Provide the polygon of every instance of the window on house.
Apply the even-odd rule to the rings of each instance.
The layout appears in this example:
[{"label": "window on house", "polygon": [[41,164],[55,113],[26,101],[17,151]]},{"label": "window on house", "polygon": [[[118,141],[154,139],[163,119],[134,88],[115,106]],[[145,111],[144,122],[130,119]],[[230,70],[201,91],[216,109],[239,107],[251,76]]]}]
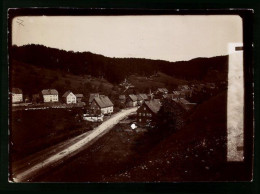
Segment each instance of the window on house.
[{"label": "window on house", "polygon": [[143,121],[141,120],[143,119],[139,119],[139,122]]},{"label": "window on house", "polygon": [[143,113],[143,116],[145,116],[145,113]]},{"label": "window on house", "polygon": [[146,107],[144,107],[144,110],[146,110]]},{"label": "window on house", "polygon": [[139,113],[139,116],[142,116],[142,113]]}]

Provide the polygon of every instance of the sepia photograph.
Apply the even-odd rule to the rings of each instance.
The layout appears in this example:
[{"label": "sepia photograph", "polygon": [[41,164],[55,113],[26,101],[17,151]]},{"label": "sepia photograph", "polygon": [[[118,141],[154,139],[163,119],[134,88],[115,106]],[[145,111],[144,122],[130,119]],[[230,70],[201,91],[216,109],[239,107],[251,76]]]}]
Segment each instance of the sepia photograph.
[{"label": "sepia photograph", "polygon": [[253,107],[247,108],[248,103],[253,103],[246,93],[248,84],[253,84],[244,79],[247,73],[245,56],[250,56],[246,50],[251,43],[245,42],[245,22],[239,14],[191,14],[175,11],[171,14],[117,14],[113,12],[106,14],[90,14],[87,9],[83,14],[72,14],[67,10],[68,14],[50,13],[46,8],[27,12],[18,12],[24,9],[9,9],[8,51],[9,71],[9,182],[19,183],[30,182],[95,182],[99,183],[146,182],[173,182],[252,181],[253,175],[252,163],[253,159],[253,122],[251,113]]}]

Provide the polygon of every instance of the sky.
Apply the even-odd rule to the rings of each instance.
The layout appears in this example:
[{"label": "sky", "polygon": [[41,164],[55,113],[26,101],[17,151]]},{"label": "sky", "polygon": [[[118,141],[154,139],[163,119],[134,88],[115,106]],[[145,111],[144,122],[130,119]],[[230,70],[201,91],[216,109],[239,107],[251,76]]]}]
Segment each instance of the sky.
[{"label": "sky", "polygon": [[69,50],[82,52],[86,51],[110,57],[118,57],[122,58],[127,57],[157,59],[172,61],[177,61],[188,60],[199,57],[208,57],[224,55],[228,55],[228,43],[242,43],[242,19],[238,16],[227,15],[195,16],[187,15],[183,16],[179,15],[162,15],[160,16],[31,16],[15,17],[12,22],[12,44],[19,46],[29,44],[41,44],[49,47],[61,49],[69,51]]}]

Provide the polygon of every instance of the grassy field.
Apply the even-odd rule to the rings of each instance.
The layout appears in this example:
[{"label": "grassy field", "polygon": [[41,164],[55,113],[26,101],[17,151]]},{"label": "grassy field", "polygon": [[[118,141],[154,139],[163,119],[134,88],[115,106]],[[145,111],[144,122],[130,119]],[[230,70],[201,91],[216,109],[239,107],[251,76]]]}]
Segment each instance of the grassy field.
[{"label": "grassy field", "polygon": [[227,94],[225,90],[219,94],[211,98],[207,101],[196,107],[193,113],[189,116],[188,123],[181,129],[177,131],[150,150],[141,162],[139,162],[129,170],[128,169],[120,173],[115,176],[106,178],[105,181],[111,182],[124,181],[122,182],[143,181],[165,181],[163,182],[182,181],[240,181],[249,180],[252,175],[250,168],[250,164],[242,163],[231,163],[227,162],[227,128],[226,124],[227,120],[226,114],[227,110]]},{"label": "grassy field", "polygon": [[54,169],[50,169],[48,172],[32,181],[46,182],[67,182],[84,182],[89,181],[93,182],[97,181],[102,181],[105,177],[113,175],[125,170],[126,169],[131,167],[141,156],[136,153],[132,148],[136,140],[142,136],[145,132],[139,129],[135,131],[130,128],[130,125],[133,120],[125,120],[118,124],[107,134],[99,139],[92,145],[85,150],[80,153],[67,161],[63,165],[58,166]]},{"label": "grassy field", "polygon": [[46,182],[44,181],[63,182],[128,182],[154,182],[163,181],[167,182],[178,181],[214,181],[237,180],[247,180],[250,176],[250,170],[246,169],[243,165],[230,164],[226,162],[226,92],[224,91],[218,95],[199,105],[189,117],[189,121],[185,126],[157,144],[145,153],[139,154],[136,148],[136,142],[143,138],[147,138],[144,132],[137,133],[129,128],[130,124],[124,121],[117,125],[106,135],[101,138],[94,144],[76,156],[55,169],[51,169],[50,171],[32,181]]},{"label": "grassy field", "polygon": [[83,110],[76,108],[71,109],[51,109],[39,110],[17,111],[11,112],[10,127],[10,139],[11,143],[10,150],[12,160],[16,161],[50,146],[54,145],[62,141],[73,137],[91,129],[89,124],[85,121],[81,121],[80,117],[76,116]]}]

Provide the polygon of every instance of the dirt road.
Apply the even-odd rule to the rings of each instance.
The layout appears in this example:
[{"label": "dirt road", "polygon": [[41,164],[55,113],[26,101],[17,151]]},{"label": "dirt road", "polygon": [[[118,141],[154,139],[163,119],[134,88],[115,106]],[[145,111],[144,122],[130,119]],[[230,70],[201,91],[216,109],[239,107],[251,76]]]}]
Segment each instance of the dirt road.
[{"label": "dirt road", "polygon": [[42,156],[39,160],[35,159],[37,161],[33,166],[21,169],[21,168],[16,172],[13,173],[13,178],[14,182],[24,182],[34,176],[38,174],[45,169],[58,163],[59,162],[64,160],[72,156],[77,153],[84,147],[92,143],[98,138],[105,134],[115,125],[121,120],[137,110],[137,107],[133,107],[135,108],[125,109],[111,116],[111,117],[96,128],[85,136],[83,139],[79,138],[80,139],[74,142],[75,143],[70,144],[57,152],[52,154],[46,153],[42,153],[42,155],[44,155],[48,156],[46,160],[42,160]]}]

